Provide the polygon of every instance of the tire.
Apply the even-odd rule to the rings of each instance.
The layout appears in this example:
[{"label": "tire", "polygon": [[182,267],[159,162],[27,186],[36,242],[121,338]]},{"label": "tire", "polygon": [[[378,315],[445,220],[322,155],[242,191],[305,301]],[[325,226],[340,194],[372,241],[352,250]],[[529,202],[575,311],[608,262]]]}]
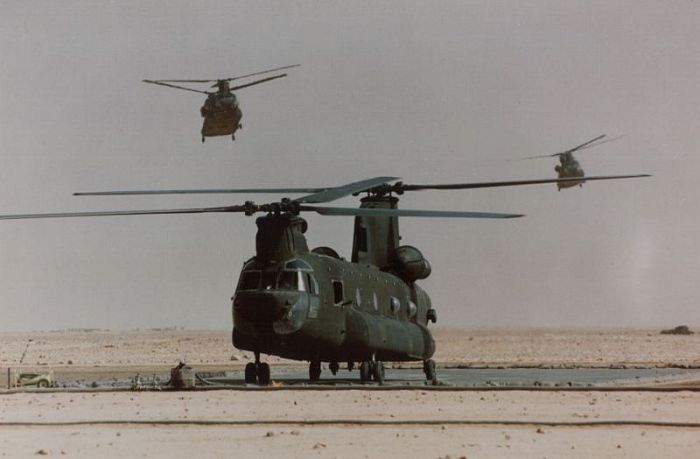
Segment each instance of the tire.
[{"label": "tire", "polygon": [[374,363],[373,368],[372,375],[374,380],[379,383],[383,385],[385,378],[385,367],[383,363],[384,362],[378,361]]},{"label": "tire", "polygon": [[319,380],[320,379],[321,371],[321,365],[319,361],[311,361],[309,367],[309,377],[310,381],[315,382]]},{"label": "tire", "polygon": [[50,386],[49,381],[45,380],[46,379],[42,379],[37,382],[37,387],[42,388],[47,388]]},{"label": "tire", "polygon": [[254,363],[250,362],[245,367],[245,382],[248,384],[255,384],[257,381],[257,372],[256,367]]},{"label": "tire", "polygon": [[258,384],[262,386],[266,386],[270,384],[270,366],[266,363],[260,363],[257,369]]},{"label": "tire", "polygon": [[360,365],[360,380],[363,382],[369,381],[371,380],[372,372],[371,366],[369,361],[363,361]]},{"label": "tire", "polygon": [[437,385],[438,381],[437,378],[435,361],[431,359],[424,362],[424,372],[426,376],[426,380],[433,385]]}]

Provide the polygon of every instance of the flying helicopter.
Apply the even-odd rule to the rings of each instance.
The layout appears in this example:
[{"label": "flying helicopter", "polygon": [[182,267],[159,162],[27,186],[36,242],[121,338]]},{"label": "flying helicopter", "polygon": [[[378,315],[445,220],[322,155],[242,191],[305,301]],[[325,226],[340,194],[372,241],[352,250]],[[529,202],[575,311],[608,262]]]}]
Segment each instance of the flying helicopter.
[{"label": "flying helicopter", "polygon": [[[568,183],[579,178],[440,184],[405,184],[396,177],[383,176],[333,187],[305,188],[191,189],[85,192],[73,193],[79,196],[244,193],[305,194],[297,199],[286,198],[263,205],[248,201],[241,205],[193,208],[0,215],[0,220],[45,218],[219,213],[265,214],[256,220],[255,255],[244,263],[232,301],[233,328],[232,343],[236,348],[254,353],[255,361],[246,364],[245,383],[268,385],[271,379],[269,365],[260,359],[263,354],[309,362],[309,380],[318,381],[321,375],[321,362],[327,362],[331,373],[336,374],[343,362],[350,371],[358,364],[360,381],[384,383],[384,361],[420,361],[428,382],[438,383],[434,359],[435,343],[427,324],[437,322],[437,312],[428,295],[416,282],[431,275],[431,265],[418,248],[400,243],[399,217],[508,219],[524,216],[520,214],[441,210],[398,209],[399,196],[409,191],[471,189],[552,183]],[[329,246],[310,249],[305,236],[308,224],[300,215],[305,212],[314,212],[323,216],[355,216],[351,258],[348,262]],[[345,197],[361,195],[359,208],[319,206]],[[595,180],[641,177],[648,175],[589,178]]]},{"label": "flying helicopter", "polygon": [[[300,66],[300,64],[291,65],[229,78],[202,80],[185,79],[173,80],[143,80],[143,82],[177,89],[206,94],[207,98],[199,111],[204,120],[201,132],[203,143],[207,137],[230,135],[235,141],[235,132],[242,127],[241,121],[242,113],[235,95],[234,91],[288,76],[286,73],[272,76],[233,87],[229,86],[232,81],[283,70]],[[208,91],[181,86],[173,83],[215,83],[210,87],[218,89],[215,91]]]},{"label": "flying helicopter", "polygon": [[578,181],[574,180],[567,182],[557,183],[558,192],[563,188],[569,188],[577,186],[582,187],[584,182],[591,179],[591,177],[585,177],[585,173],[580,164],[575,158],[573,154],[575,152],[594,147],[609,142],[616,140],[623,136],[619,136],[611,139],[603,140],[607,135],[604,134],[597,137],[575,147],[565,151],[552,154],[527,157],[526,159],[530,159],[554,157],[558,156],[560,163],[553,168],[557,173],[559,178],[581,178]]}]

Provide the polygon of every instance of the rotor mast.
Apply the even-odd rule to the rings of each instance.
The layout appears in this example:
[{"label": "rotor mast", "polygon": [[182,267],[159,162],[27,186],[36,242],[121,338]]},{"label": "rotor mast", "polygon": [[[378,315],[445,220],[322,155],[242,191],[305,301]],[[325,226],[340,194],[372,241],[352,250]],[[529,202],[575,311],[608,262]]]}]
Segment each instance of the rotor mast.
[{"label": "rotor mast", "polygon": [[[398,216],[366,216],[360,215],[355,217],[353,239],[353,245],[351,261],[354,263],[374,265],[384,270],[390,267],[392,254],[399,246],[400,239]],[[373,209],[397,209],[399,199],[390,194],[370,192],[368,196],[362,198],[360,208]]]}]

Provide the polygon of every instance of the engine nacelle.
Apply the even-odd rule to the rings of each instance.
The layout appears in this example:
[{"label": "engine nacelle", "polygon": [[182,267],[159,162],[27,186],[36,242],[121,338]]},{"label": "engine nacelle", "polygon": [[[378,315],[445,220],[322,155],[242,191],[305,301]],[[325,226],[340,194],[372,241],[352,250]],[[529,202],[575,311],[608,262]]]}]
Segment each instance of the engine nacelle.
[{"label": "engine nacelle", "polygon": [[393,264],[394,270],[399,277],[408,282],[413,282],[420,279],[425,279],[430,275],[431,271],[430,263],[426,260],[421,252],[416,247],[406,245],[398,247],[393,254]]}]

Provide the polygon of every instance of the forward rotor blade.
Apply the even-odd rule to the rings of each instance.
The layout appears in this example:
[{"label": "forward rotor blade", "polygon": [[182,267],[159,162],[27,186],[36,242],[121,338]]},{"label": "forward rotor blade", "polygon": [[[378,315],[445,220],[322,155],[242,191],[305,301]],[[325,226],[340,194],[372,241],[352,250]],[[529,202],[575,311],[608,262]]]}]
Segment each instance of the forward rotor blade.
[{"label": "forward rotor blade", "polygon": [[165,79],[161,79],[159,80],[148,80],[151,81],[157,81],[165,83],[207,83],[220,81],[216,79]]},{"label": "forward rotor blade", "polygon": [[597,143],[594,145],[592,144],[602,139],[607,135],[604,134],[575,147],[565,151],[552,154],[539,155],[523,158],[526,159],[531,159],[551,157],[560,156],[569,153],[599,145],[604,143],[619,139],[621,136],[601,142]]},{"label": "forward rotor blade", "polygon": [[287,74],[280,74],[282,75],[278,75],[259,80],[249,83],[237,86],[230,88],[231,91],[237,91],[237,90],[256,85],[266,82],[270,81],[287,76]]},{"label": "forward rotor blade", "polygon": [[228,78],[225,80],[231,81],[235,80],[263,74],[276,71],[279,71],[300,66],[300,64],[293,64],[295,65],[290,65],[277,68],[258,72],[247,74],[245,75]]},{"label": "forward rotor blade", "polygon": [[364,191],[385,183],[397,180],[397,177],[377,177],[371,179],[355,182],[338,187],[294,188],[252,188],[230,189],[178,189],[156,190],[124,190],[89,192],[76,192],[72,194],[75,196],[109,196],[132,195],[155,195],[178,194],[200,194],[257,193],[263,194],[270,193],[313,193],[311,194],[294,200],[301,203],[316,203],[329,202],[359,192]]},{"label": "forward rotor blade", "polygon": [[424,210],[402,209],[355,208],[323,207],[309,206],[301,206],[299,210],[306,211],[314,211],[321,215],[328,216],[357,216],[380,217],[421,217],[444,218],[487,218],[492,219],[515,218],[525,216],[521,214],[492,213],[482,212],[456,211]]},{"label": "forward rotor blade", "polygon": [[398,179],[398,177],[377,177],[373,178],[351,183],[337,187],[329,188],[316,193],[298,198],[293,201],[300,203],[324,203],[333,201],[356,193],[361,192]]},{"label": "forward rotor blade", "polygon": [[176,209],[142,210],[110,211],[82,212],[51,213],[29,214],[0,215],[0,220],[20,219],[55,218],[78,217],[92,217],[115,216],[148,215],[181,214],[209,213],[216,212],[245,212],[245,206],[226,206],[224,207],[192,208]]},{"label": "forward rotor blade", "polygon": [[394,186],[392,190],[397,192],[423,190],[446,190],[469,189],[500,187],[513,186],[530,185],[550,183],[561,183],[587,181],[620,179],[631,178],[649,177],[652,175],[646,174],[641,174],[637,175],[598,176],[586,177],[578,177],[555,179],[544,179],[524,180],[493,182],[485,182],[454,184],[415,185],[403,184],[398,184]]},{"label": "forward rotor blade", "polygon": [[72,194],[75,196],[108,196],[131,195],[155,195],[178,194],[205,194],[250,193],[316,193],[329,189],[327,188],[262,188],[258,189],[181,189],[159,190],[135,190],[113,191],[87,192],[76,192]]},{"label": "forward rotor blade", "polygon": [[559,154],[571,153],[590,145],[591,144],[599,140],[603,139],[606,135],[606,133],[595,138],[581,144],[575,147],[560,153],[556,153]]},{"label": "forward rotor blade", "polygon": [[235,77],[220,79],[162,79],[157,81],[165,83],[215,83],[222,80],[231,81],[236,80],[267,73],[277,71],[283,70],[300,66],[300,64],[294,64],[296,65],[291,65],[277,68],[249,74]]},{"label": "forward rotor blade", "polygon": [[200,93],[208,95],[212,93],[206,91],[194,89],[172,84],[161,82],[163,81],[149,80],[143,80],[143,82],[158,85],[174,88],[188,91]]}]

